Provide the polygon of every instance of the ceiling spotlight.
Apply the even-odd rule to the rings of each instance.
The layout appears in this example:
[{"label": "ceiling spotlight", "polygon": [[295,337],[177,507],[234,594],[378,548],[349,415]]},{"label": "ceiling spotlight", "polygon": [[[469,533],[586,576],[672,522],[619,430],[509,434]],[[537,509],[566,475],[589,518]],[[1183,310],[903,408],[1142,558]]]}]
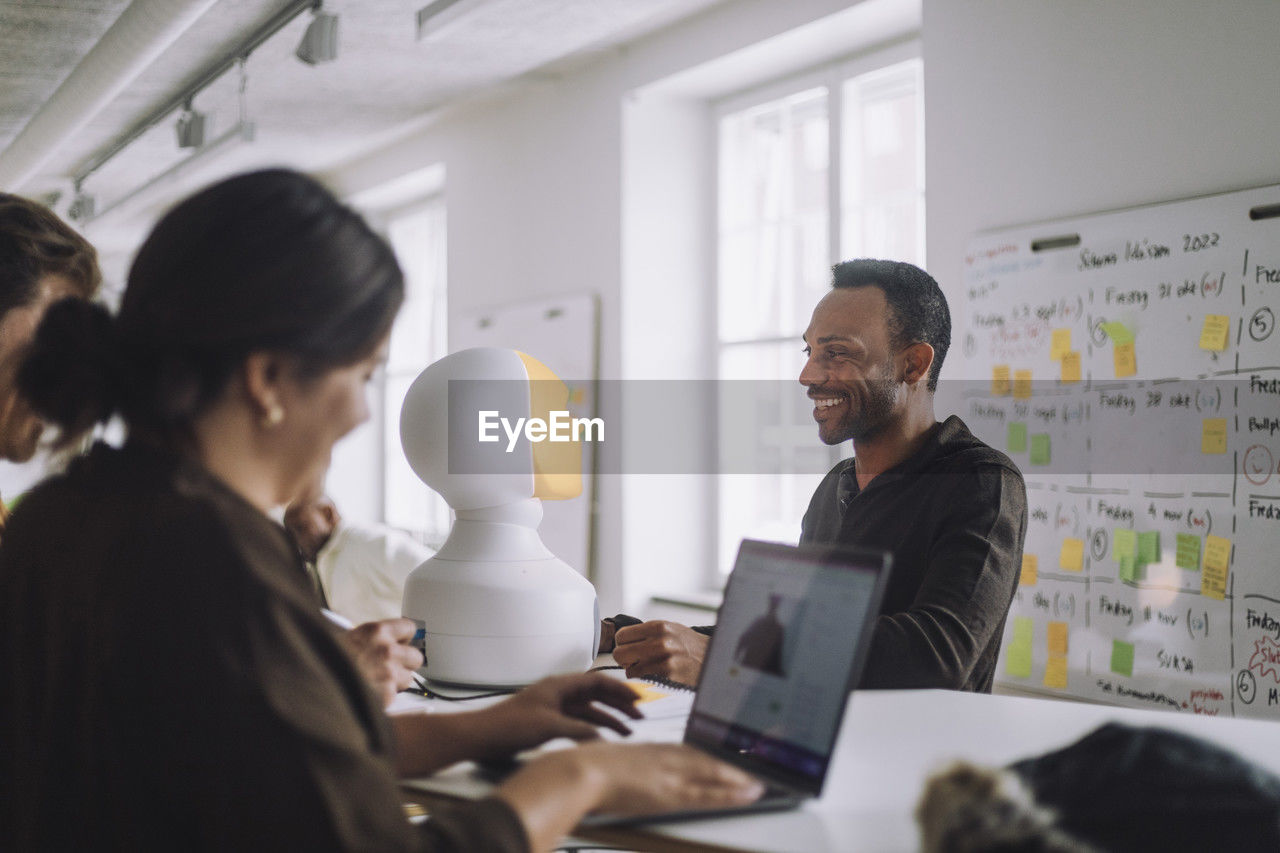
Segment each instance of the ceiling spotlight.
[{"label": "ceiling spotlight", "polygon": [[313,16],[294,55],[309,65],[314,65],[335,60],[338,52],[337,36],[338,30],[338,15],[323,12],[318,2],[313,9]]},{"label": "ceiling spotlight", "polygon": [[179,116],[175,129],[179,148],[183,149],[198,148],[204,144],[205,134],[206,114],[193,110],[190,99],[188,100]]}]

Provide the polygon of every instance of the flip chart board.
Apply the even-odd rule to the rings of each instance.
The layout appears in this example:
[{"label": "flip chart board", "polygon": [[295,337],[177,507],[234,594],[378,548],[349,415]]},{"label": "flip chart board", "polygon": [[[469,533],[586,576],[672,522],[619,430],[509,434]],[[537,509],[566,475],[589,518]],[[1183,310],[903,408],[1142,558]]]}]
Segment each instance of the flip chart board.
[{"label": "flip chart board", "polygon": [[1004,230],[976,237],[968,249],[951,355],[962,364],[964,381],[952,383],[950,404],[979,436],[1014,459],[1028,482],[1029,513],[1026,555],[1004,639],[997,677],[1001,684],[1139,707],[1280,719],[1280,332],[1280,185]]}]

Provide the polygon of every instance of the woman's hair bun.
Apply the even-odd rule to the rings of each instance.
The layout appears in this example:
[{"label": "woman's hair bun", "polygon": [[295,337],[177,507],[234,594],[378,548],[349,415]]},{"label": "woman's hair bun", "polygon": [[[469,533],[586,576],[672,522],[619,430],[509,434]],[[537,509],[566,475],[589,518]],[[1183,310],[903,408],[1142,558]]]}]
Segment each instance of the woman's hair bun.
[{"label": "woman's hair bun", "polygon": [[59,445],[73,442],[96,424],[109,418],[118,405],[120,359],[113,316],[100,304],[77,298],[68,298],[55,303],[47,310],[18,373],[18,390],[39,415],[60,428]]}]

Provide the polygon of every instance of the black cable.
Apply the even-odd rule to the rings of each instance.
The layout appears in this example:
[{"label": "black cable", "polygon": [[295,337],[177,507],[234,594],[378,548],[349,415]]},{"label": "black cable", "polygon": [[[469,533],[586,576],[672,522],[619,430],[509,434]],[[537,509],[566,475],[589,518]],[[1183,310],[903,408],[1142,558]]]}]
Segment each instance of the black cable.
[{"label": "black cable", "polygon": [[437,699],[447,701],[464,701],[510,695],[517,692],[518,688],[511,688],[469,695],[448,695],[437,692],[429,687],[425,681],[419,678],[417,683],[400,691],[432,699]]}]

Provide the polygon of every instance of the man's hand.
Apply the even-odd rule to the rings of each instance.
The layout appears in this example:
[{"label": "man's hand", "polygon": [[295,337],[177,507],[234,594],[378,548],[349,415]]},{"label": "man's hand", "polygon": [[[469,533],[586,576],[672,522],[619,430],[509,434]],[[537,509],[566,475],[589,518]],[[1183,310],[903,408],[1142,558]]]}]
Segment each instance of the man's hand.
[{"label": "man's hand", "polygon": [[522,750],[532,748],[554,738],[565,737],[580,741],[599,738],[599,727],[606,727],[624,735],[631,731],[622,721],[598,705],[610,706],[635,719],[643,717],[635,706],[637,694],[619,679],[599,673],[584,673],[544,678],[495,706],[475,713],[486,735],[477,743],[484,753],[479,758],[504,757]]},{"label": "man's hand", "polygon": [[613,657],[624,669],[628,677],[659,677],[691,685],[696,684],[706,652],[709,638],[677,623],[665,621],[650,621],[616,630]]},{"label": "man's hand", "polygon": [[347,631],[342,636],[360,671],[381,697],[385,706],[393,700],[396,693],[412,684],[414,672],[425,663],[421,652],[409,644],[416,631],[415,623],[408,619],[400,618],[365,623]]}]

